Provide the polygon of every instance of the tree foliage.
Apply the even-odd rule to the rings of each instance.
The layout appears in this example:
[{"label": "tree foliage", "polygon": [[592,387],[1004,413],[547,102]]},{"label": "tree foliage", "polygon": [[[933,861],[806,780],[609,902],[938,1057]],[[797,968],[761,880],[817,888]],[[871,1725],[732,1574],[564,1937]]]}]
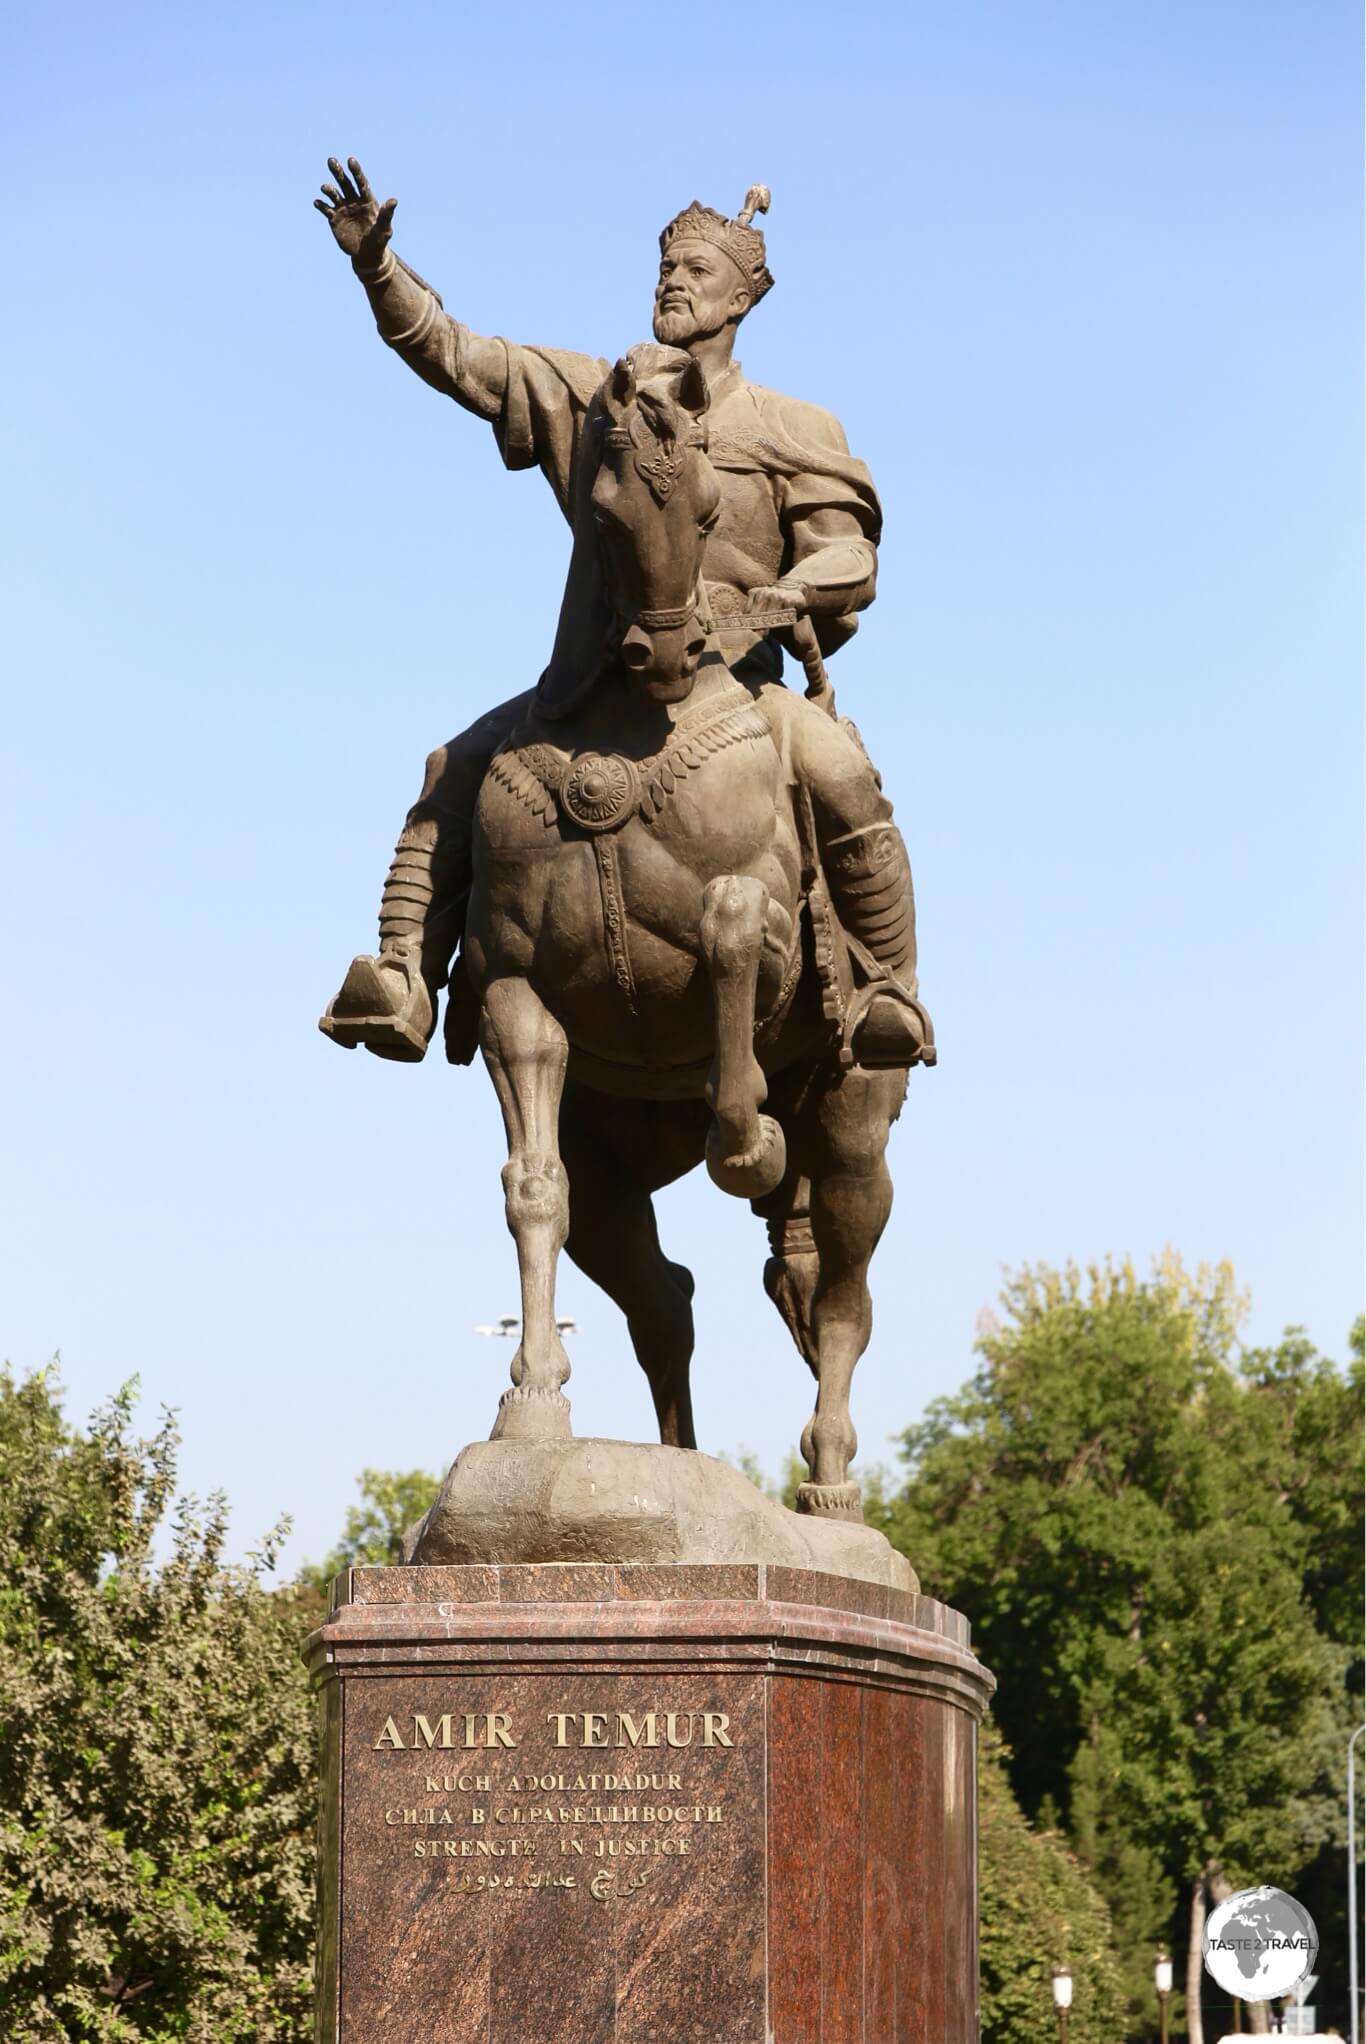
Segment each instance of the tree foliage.
[{"label": "tree foliage", "polygon": [[306,1571],[310,1579],[324,1586],[346,1566],[393,1565],[400,1560],[403,1535],[424,1516],[440,1489],[441,1478],[424,1471],[389,1472],[365,1468],[358,1479],[362,1502],[349,1508],[338,1545],[321,1565]]},{"label": "tree foliage", "polygon": [[[147,2044],[284,2044],[308,2033],[314,1868],[314,1714],[298,1652],[308,1613],[297,1598],[269,1594],[253,1569],[224,1566],[225,1505],[174,1504],[177,1437],[169,1415],[148,1441],[132,1436],[133,1387],[116,1396],[81,1433],[66,1424],[51,1371],[18,1383],[5,1371],[0,1382],[0,2034],[13,2044],[51,2044],[64,2039]],[[270,1569],[273,1539],[258,1560]]]},{"label": "tree foliage", "polygon": [[1010,1788],[1000,1736],[988,1720],[982,1731],[979,1767],[979,1864],[982,2036],[993,2044],[1056,2044],[1057,2026],[1050,1979],[1055,1965],[1065,1963],[1074,1975],[1074,2002],[1069,2024],[1070,2044],[1112,2044],[1124,2034],[1125,1994],[1113,1948],[1114,1936],[1109,1909],[1075,1855],[1056,1831],[1032,1828],[1021,1813]]},{"label": "tree foliage", "polygon": [[881,1512],[886,1531],[913,1559],[928,1590],[968,1613],[978,1647],[1000,1681],[995,1710],[1013,1754],[1010,1774],[1026,1814],[1056,1812],[1114,1903],[1132,2003],[1151,2007],[1150,1953],[1193,1878],[1291,1881],[1336,1821],[1330,1768],[1347,1707],[1348,1613],[1360,1609],[1360,1388],[1293,1333],[1277,1351],[1242,1354],[1236,1341],[1241,1307],[1227,1267],[1190,1276],[1171,1258],[1144,1281],[1130,1267],[1022,1273],[1006,1290],[1007,1321],[985,1332],[977,1376],[904,1436],[909,1482]]}]

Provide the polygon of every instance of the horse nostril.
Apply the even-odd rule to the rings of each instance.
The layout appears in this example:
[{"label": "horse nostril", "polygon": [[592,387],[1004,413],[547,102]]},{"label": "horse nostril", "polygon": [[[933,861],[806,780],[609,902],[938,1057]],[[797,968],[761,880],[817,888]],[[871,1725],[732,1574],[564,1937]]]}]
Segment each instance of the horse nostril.
[{"label": "horse nostril", "polygon": [[686,655],[689,660],[695,662],[699,660],[705,648],[706,640],[704,635],[698,634],[688,639],[686,646]]},{"label": "horse nostril", "polygon": [[636,671],[644,669],[650,662],[652,655],[650,644],[645,638],[628,635],[623,641],[621,648],[621,657],[625,665]]}]

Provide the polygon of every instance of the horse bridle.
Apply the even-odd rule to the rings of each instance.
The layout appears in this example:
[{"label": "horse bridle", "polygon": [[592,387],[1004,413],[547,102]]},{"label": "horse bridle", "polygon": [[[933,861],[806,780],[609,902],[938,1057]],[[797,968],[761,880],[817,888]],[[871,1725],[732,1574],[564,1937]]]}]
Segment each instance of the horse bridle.
[{"label": "horse bridle", "polygon": [[[678,448],[708,451],[706,425],[695,425],[686,438],[667,447],[656,440],[657,453],[649,457],[636,430],[640,416],[638,411],[630,422],[609,426],[604,435],[605,444],[621,450],[634,450],[637,469],[661,505],[671,495],[677,479]],[[791,608],[782,607],[766,611],[744,613],[741,621],[745,629],[757,633],[781,629],[794,630],[808,642],[797,647],[808,678],[807,696],[819,699],[833,716],[833,699],[813,628]],[[628,616],[614,600],[612,642],[616,645],[633,625],[650,632],[685,628],[695,617],[709,638],[718,628],[708,600],[705,584],[700,575],[689,603],[671,608],[642,609]]]},{"label": "horse bridle", "polygon": [[[604,436],[604,445],[635,452],[637,469],[659,504],[665,503],[675,487],[681,453],[695,449],[705,454],[708,442],[705,426],[694,426],[686,438],[666,446],[661,440],[654,443],[657,452],[649,455],[632,428],[639,416],[631,424],[610,425]],[[707,633],[715,629],[705,601],[705,591],[701,577],[687,604],[670,608],[641,609],[628,616],[614,603],[614,621],[618,638],[634,626],[650,632],[685,628],[696,616]]]},{"label": "horse bridle", "polygon": [[646,631],[661,631],[685,627],[701,610],[701,592],[700,587],[688,604],[669,609],[639,609],[625,624],[635,624]]}]

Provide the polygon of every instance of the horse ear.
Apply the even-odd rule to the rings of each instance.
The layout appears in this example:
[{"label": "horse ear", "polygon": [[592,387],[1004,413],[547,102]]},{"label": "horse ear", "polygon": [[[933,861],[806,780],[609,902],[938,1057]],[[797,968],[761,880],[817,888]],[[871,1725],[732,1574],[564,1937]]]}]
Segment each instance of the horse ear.
[{"label": "horse ear", "polygon": [[612,374],[608,395],[612,404],[618,408],[623,408],[631,402],[636,393],[634,370],[629,358],[622,357],[617,363]]},{"label": "horse ear", "polygon": [[710,402],[710,393],[704,372],[696,359],[690,356],[679,383],[677,394],[678,402],[695,417],[700,417],[708,410]]}]

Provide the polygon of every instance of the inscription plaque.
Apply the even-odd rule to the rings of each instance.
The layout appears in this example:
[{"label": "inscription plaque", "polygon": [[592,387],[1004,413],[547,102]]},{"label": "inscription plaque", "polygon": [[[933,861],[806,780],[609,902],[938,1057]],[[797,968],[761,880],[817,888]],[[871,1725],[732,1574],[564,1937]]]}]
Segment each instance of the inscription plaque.
[{"label": "inscription plaque", "polygon": [[[344,1885],[341,1912],[342,1949],[368,1958],[348,1968],[345,2039],[381,2035],[436,1969],[443,1983],[434,2037],[475,2037],[487,2002],[553,1959],[560,1966],[604,1938],[619,1946],[622,1969],[582,1966],[570,1993],[590,2034],[613,2035],[617,2004],[629,1995],[641,2037],[691,2035],[671,2006],[680,1986],[671,1969],[652,1964],[657,1935],[714,1943],[714,1912],[725,1908],[725,1950],[734,1957],[719,1985],[737,2021],[761,2034],[764,1907],[763,1792],[763,1678],[568,1675],[388,1677],[356,1683],[346,1697],[342,1741],[346,1785],[342,1833],[344,1864],[366,1867],[365,1882]],[[440,1953],[458,1947],[464,1979],[452,1981]]]}]

